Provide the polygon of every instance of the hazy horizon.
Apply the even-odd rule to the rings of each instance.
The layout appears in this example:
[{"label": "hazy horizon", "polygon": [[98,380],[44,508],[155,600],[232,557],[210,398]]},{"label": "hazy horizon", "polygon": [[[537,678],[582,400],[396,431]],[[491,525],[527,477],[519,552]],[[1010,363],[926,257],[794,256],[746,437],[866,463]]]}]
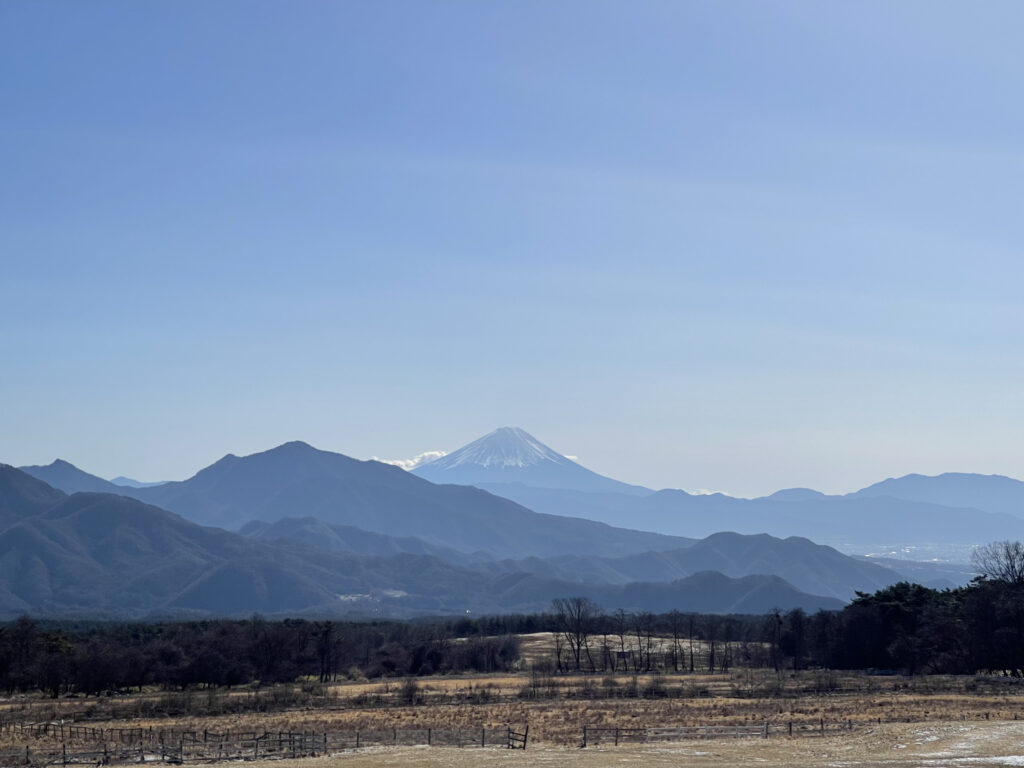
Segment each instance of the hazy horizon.
[{"label": "hazy horizon", "polygon": [[[831,495],[841,495],[854,492],[883,480],[911,474],[926,475],[939,475],[945,472],[905,472],[898,474],[876,477],[854,487],[833,489],[796,484],[769,488],[753,493],[733,493],[726,489],[695,487],[684,488],[678,485],[647,485],[654,490],[671,489],[680,489],[692,494],[706,494],[721,493],[739,498],[755,498],[769,495],[777,491],[796,488],[809,488]],[[63,460],[86,472],[111,481],[122,478],[144,483],[178,481],[185,480],[228,454],[243,456],[270,450],[291,440],[247,451],[229,451],[213,458],[179,476],[172,477],[165,475],[143,478],[118,473],[112,475],[94,471],[65,456],[56,456],[49,460],[16,463],[0,461],[0,463],[11,463],[15,466],[46,465],[58,460]],[[385,457],[373,455],[345,454],[360,460],[372,460],[390,464],[411,470],[429,460],[438,458],[461,446],[457,446],[451,450],[429,450],[412,457]],[[630,484],[645,485],[628,478],[620,477],[611,472],[598,472]],[[316,449],[341,453],[345,452],[296,438],[294,439],[311,444]],[[561,454],[593,470],[592,466],[587,465],[579,455]],[[978,472],[971,474],[992,475],[1001,473]],[[946,472],[963,472],[951,469]],[[1012,479],[1021,479],[1011,475]]]},{"label": "hazy horizon", "polygon": [[906,473],[974,472],[1024,477],[1024,322],[1023,285],[1024,106],[1014,97],[1024,74],[1018,39],[1024,8],[1007,2],[973,6],[939,2],[833,4],[540,2],[339,4],[40,2],[0,5],[0,169],[0,399],[0,461],[23,466],[63,458],[99,476],[181,480],[227,453],[248,454],[296,439],[359,458],[407,459],[429,450],[451,451],[500,425],[518,425],[595,471],[629,483],[757,496],[796,485],[839,494]]}]

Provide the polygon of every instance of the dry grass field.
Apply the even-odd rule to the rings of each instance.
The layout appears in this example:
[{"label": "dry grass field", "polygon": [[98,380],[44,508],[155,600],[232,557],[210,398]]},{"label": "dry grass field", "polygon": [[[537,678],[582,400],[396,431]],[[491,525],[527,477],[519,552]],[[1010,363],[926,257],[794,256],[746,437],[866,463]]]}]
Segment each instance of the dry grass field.
[{"label": "dry grass field", "polygon": [[[90,726],[223,731],[255,730],[282,731],[316,731],[437,728],[494,728],[530,725],[531,740],[572,747],[580,741],[583,726],[631,728],[647,726],[750,725],[769,723],[774,730],[792,723],[851,723],[856,731],[868,726],[904,722],[957,721],[967,723],[1024,720],[1024,696],[1014,693],[968,693],[950,690],[926,691],[896,688],[897,681],[883,680],[891,685],[873,690],[825,693],[791,692],[779,697],[738,696],[728,693],[728,675],[718,681],[706,681],[724,690],[720,693],[693,698],[562,698],[530,700],[513,697],[525,682],[508,683],[507,679],[441,680],[423,682],[424,703],[409,706],[398,703],[395,682],[368,707],[353,699],[333,699],[327,707],[299,707],[273,711],[211,715],[139,716],[131,696],[116,702],[109,717],[97,712],[87,720]],[[49,702],[38,702],[38,708],[22,712],[35,722],[56,718],[76,720],[74,707],[82,708],[82,701],[62,702],[55,712]],[[501,699],[473,703],[465,698],[482,689],[503,692]],[[587,681],[563,680],[560,691],[585,688]],[[666,685],[692,685],[684,676],[679,684],[671,680]],[[438,690],[442,700],[433,699]]]},{"label": "dry grass field", "polygon": [[397,765],[409,768],[517,768],[521,766],[565,766],[569,768],[609,768],[621,766],[678,767],[757,765],[766,768],[794,767],[871,768],[912,766],[924,768],[966,768],[976,766],[1024,766],[1024,723],[1004,722],[939,722],[924,724],[890,724],[866,728],[849,735],[793,739],[724,739],[653,745],[583,749],[542,744],[523,752],[516,751],[417,747],[373,749],[294,761],[253,763],[254,768],[380,768]]},{"label": "dry grass field", "polygon": [[[224,731],[252,730],[283,731],[322,731],[433,728],[530,727],[531,741],[572,748],[580,742],[583,727],[618,727],[770,724],[774,731],[789,724],[850,723],[855,733],[897,723],[958,722],[972,726],[988,722],[1024,722],[1024,693],[1012,681],[930,677],[910,678],[851,675],[829,680],[830,691],[820,691],[820,673],[789,674],[779,681],[773,673],[741,671],[714,676],[666,675],[608,678],[590,676],[535,679],[528,675],[517,676],[430,678],[417,681],[416,705],[402,703],[402,681],[333,685],[325,695],[268,711],[207,714],[157,715],[153,707],[174,697],[157,693],[97,700],[66,699],[55,702],[45,699],[8,701],[4,717],[40,722],[49,719],[87,720],[89,726]],[[201,706],[225,694],[214,691],[189,694],[192,704]],[[641,697],[626,696],[634,682]],[[253,696],[252,692],[231,694],[236,697]],[[537,698],[523,697],[536,688]]]},{"label": "dry grass field", "polygon": [[[586,675],[514,674],[447,676],[405,680],[345,681],[322,686],[312,682],[270,688],[174,692],[148,691],[122,696],[54,699],[22,697],[0,701],[0,720],[28,722],[73,722],[96,728],[138,728],[200,732],[337,732],[429,729],[530,729],[527,753],[497,748],[372,747],[313,758],[272,761],[274,766],[425,766],[557,765],[576,766],[646,765],[883,766],[1024,765],[1024,685],[1013,679],[986,677],[909,677],[811,671],[778,675],[769,670],[740,668],[717,674]],[[722,738],[664,743],[581,746],[583,729],[697,726],[762,726],[768,723],[771,738]],[[526,659],[544,660],[551,638],[539,635],[523,638]],[[10,750],[36,748],[31,739],[8,731],[0,739],[0,747]],[[789,737],[788,726],[810,728],[823,722],[846,730]]]}]

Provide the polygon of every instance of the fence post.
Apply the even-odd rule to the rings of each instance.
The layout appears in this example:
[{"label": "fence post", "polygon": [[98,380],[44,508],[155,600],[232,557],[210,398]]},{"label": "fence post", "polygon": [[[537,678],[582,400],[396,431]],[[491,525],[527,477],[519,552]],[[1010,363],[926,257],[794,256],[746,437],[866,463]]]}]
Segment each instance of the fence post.
[{"label": "fence post", "polygon": [[789,721],[788,726],[789,736],[792,737],[793,733],[793,725],[792,721]]},{"label": "fence post", "polygon": [[618,727],[615,728],[614,742],[615,746],[619,746],[619,736],[620,732]]},{"label": "fence post", "polygon": [[587,727],[585,724],[583,727],[583,740],[582,747],[585,748],[587,747]]},{"label": "fence post", "polygon": [[764,733],[763,738],[768,740],[769,736],[769,723],[766,721],[764,725]]},{"label": "fence post", "polygon": [[356,748],[359,749],[360,747],[360,734],[359,730],[356,730]]},{"label": "fence post", "polygon": [[824,721],[822,717],[820,720],[820,732],[823,737],[824,735]]},{"label": "fence post", "polygon": [[432,729],[428,727],[427,732],[427,745],[431,747],[432,737]]},{"label": "fence post", "polygon": [[485,747],[486,732],[486,728],[482,726],[481,731],[481,748]]}]

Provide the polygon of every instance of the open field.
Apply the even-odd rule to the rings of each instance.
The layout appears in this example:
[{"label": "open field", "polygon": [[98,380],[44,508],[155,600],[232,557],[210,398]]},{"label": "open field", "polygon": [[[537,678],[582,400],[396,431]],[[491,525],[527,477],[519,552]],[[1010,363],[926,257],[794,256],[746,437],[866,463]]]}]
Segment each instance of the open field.
[{"label": "open field", "polygon": [[[255,768],[374,768],[397,765],[412,768],[490,768],[515,768],[529,766],[567,766],[571,768],[610,768],[614,766],[726,766],[754,764],[768,768],[791,766],[799,768],[872,768],[912,766],[923,768],[969,768],[973,766],[1024,766],[1024,722],[960,722],[938,721],[927,723],[894,723],[864,727],[848,733],[830,734],[823,737],[722,738],[709,740],[697,739],[653,744],[589,747],[585,748],[534,742],[526,752],[494,748],[468,748],[412,746],[375,747],[334,751],[322,756],[297,759],[246,760]],[[22,761],[1,762],[0,765],[16,765]]]},{"label": "open field", "polygon": [[496,768],[528,766],[567,766],[571,768],[609,768],[613,766],[712,766],[757,765],[766,768],[800,767],[869,768],[916,766],[923,768],[967,768],[977,766],[1024,766],[1024,723],[1004,722],[965,723],[959,722],[938,722],[926,724],[892,724],[870,727],[849,735],[794,739],[728,739],[592,749],[539,745],[525,752],[499,750],[467,750],[419,747],[374,749],[295,761],[273,761],[250,763],[256,768],[376,768],[399,765],[411,768]]},{"label": "open field", "polygon": [[563,766],[583,768],[610,768],[614,766],[726,766],[755,764],[769,768],[792,766],[799,768],[873,768],[911,766],[922,768],[969,768],[973,766],[1024,766],[1024,723],[988,721],[979,723],[937,722],[922,724],[884,724],[845,734],[800,738],[690,740],[656,744],[579,748],[541,743],[532,745],[526,753],[498,748],[478,749],[416,746],[380,747],[335,752],[321,757],[246,761],[255,768],[373,768],[398,765],[413,768],[474,768],[536,766]]},{"label": "open field", "polygon": [[259,729],[271,731],[325,731],[386,728],[494,728],[530,725],[531,739],[569,746],[579,741],[583,726],[612,727],[770,724],[774,729],[793,723],[851,723],[856,727],[898,722],[1024,720],[1024,686],[1010,678],[933,676],[916,678],[811,671],[779,676],[765,670],[740,670],[719,675],[561,676],[515,675],[430,677],[410,681],[354,682],[321,687],[309,684],[281,685],[259,691],[214,689],[179,692],[148,692],[114,697],[64,698],[21,697],[0,702],[0,719],[34,723],[61,720],[97,727],[136,727],[220,732]]},{"label": "open field", "polygon": [[[127,695],[49,699],[38,695],[0,700],[0,722],[65,724],[96,729],[152,729],[152,734],[193,733],[285,732],[339,735],[331,755],[272,761],[274,766],[410,766],[559,765],[712,765],[901,766],[1024,765],[1024,684],[1007,677],[873,675],[815,670],[777,674],[770,670],[735,669],[726,674],[558,675],[532,673],[448,676],[318,684],[311,681],[263,688],[144,691]],[[703,726],[767,726],[769,739],[722,737],[698,740],[613,746],[607,741],[581,749],[583,729]],[[347,749],[344,734],[392,731],[408,734],[425,730],[489,734],[486,749],[431,746],[396,746]],[[28,748],[41,757],[59,747],[54,727],[42,737],[11,727],[0,730],[0,748],[12,756]],[[530,730],[528,754],[493,747],[506,727]],[[67,751],[89,751],[97,742],[69,734]],[[416,744],[414,739],[396,738],[397,743]],[[798,735],[789,737],[790,723]]]}]

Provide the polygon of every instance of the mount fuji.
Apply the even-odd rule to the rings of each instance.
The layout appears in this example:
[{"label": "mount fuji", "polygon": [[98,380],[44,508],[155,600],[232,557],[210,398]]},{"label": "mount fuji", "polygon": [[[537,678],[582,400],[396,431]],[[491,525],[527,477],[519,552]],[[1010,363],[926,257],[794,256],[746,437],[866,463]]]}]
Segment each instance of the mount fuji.
[{"label": "mount fuji", "polygon": [[442,457],[413,469],[413,473],[434,483],[471,485],[518,484],[532,487],[578,491],[626,494],[634,496],[644,496],[653,492],[649,489],[628,484],[597,474],[547,446],[522,429],[515,427],[502,427]]}]

